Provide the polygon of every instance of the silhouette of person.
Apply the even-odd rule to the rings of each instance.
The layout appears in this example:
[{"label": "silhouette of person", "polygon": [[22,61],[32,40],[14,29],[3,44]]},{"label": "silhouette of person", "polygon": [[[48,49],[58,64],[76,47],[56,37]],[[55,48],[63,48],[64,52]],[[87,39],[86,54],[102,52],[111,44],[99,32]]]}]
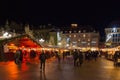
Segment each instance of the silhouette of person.
[{"label": "silhouette of person", "polygon": [[41,70],[45,71],[45,66],[46,58],[46,54],[44,52],[43,50],[39,57],[40,61],[40,70],[43,71]]}]

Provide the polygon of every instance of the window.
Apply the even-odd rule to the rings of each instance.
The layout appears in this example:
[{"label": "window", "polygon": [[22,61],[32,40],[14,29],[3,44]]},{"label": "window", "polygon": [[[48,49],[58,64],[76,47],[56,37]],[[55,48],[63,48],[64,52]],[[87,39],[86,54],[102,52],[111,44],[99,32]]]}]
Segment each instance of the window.
[{"label": "window", "polygon": [[87,44],[90,45],[90,43]]},{"label": "window", "polygon": [[119,28],[117,31],[119,32]]},{"label": "window", "polygon": [[83,33],[83,37],[86,37],[85,33],[84,35]]},{"label": "window", "polygon": [[114,28],[113,27],[112,32],[117,32],[117,30],[118,29]]},{"label": "window", "polygon": [[90,42],[95,44],[96,42],[97,41],[92,41]]},{"label": "window", "polygon": [[71,31],[68,32],[71,33]]},{"label": "window", "polygon": [[117,42],[117,39],[115,39],[115,42]]},{"label": "window", "polygon": [[73,36],[76,37],[76,35]]},{"label": "window", "polygon": [[71,37],[71,35],[68,36]]},{"label": "window", "polygon": [[116,36],[117,38],[117,33]]},{"label": "window", "polygon": [[112,40],[114,43],[114,38]]},{"label": "window", "polygon": [[84,41],[80,42],[83,44],[86,44],[86,42]]},{"label": "window", "polygon": [[76,31],[73,32],[76,33]]},{"label": "window", "polygon": [[90,41],[90,39],[87,40]]},{"label": "window", "polygon": [[120,38],[118,38],[118,42],[120,42]]},{"label": "window", "polygon": [[115,37],[115,34],[113,34],[113,37]]}]

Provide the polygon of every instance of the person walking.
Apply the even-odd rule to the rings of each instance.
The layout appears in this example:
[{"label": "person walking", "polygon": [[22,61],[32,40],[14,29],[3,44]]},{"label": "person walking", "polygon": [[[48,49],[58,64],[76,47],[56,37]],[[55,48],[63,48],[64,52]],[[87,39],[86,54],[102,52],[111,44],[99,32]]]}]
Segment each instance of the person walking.
[{"label": "person walking", "polygon": [[45,66],[46,58],[46,54],[44,52],[43,50],[39,57],[40,61],[40,71],[43,71],[41,70],[45,71]]},{"label": "person walking", "polygon": [[18,49],[15,54],[15,63],[17,64],[21,64],[23,60],[23,55],[22,50]]},{"label": "person walking", "polygon": [[79,65],[82,66],[83,62],[83,55],[81,51],[79,51],[78,55],[79,61]]},{"label": "person walking", "polygon": [[78,52],[76,48],[75,51],[73,53],[74,65],[75,66],[77,66],[78,54]]},{"label": "person walking", "polygon": [[61,60],[60,53],[56,51],[56,58],[58,59],[58,63],[60,63]]}]

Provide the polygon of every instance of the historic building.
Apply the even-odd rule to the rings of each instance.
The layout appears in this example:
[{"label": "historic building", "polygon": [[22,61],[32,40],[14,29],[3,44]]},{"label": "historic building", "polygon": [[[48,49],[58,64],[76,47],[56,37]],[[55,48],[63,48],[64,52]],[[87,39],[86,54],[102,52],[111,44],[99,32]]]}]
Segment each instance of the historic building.
[{"label": "historic building", "polygon": [[[92,26],[85,25],[71,24],[69,28],[69,26],[65,27],[60,27],[49,24],[47,25],[42,25],[35,27],[36,26],[27,25],[23,25],[23,26],[19,24],[17,24],[13,22],[12,22],[9,24],[7,20],[5,27],[6,31],[11,32],[12,32],[12,37],[14,32],[16,36],[19,34],[27,34],[37,41],[38,42],[44,45],[57,47],[68,48],[73,48],[71,49],[75,48],[86,49],[86,50],[98,48],[100,35],[99,36],[99,32],[91,27]],[[10,31],[13,29],[10,27],[14,27],[17,28],[13,31]]]},{"label": "historic building", "polygon": [[68,39],[66,40],[69,40],[69,45],[70,43],[69,47],[72,48],[77,48],[89,50],[90,49],[98,49],[99,42],[99,38],[100,36],[98,31],[94,29],[90,26],[79,26],[76,24],[71,24],[71,27],[67,28],[62,30],[64,36],[65,34]]},{"label": "historic building", "polygon": [[107,25],[109,26],[105,28],[106,38],[106,44],[105,42],[107,48],[108,47],[114,47],[120,45],[120,21],[115,21],[113,22],[109,25]]},{"label": "historic building", "polygon": [[63,48],[66,47],[67,43],[66,40],[66,36],[62,35],[62,33],[61,33],[59,28],[53,25],[49,24],[47,25],[40,25],[38,28],[34,29],[36,28],[32,29],[34,37],[35,37],[37,41],[38,41],[45,46],[55,47],[59,47]]}]

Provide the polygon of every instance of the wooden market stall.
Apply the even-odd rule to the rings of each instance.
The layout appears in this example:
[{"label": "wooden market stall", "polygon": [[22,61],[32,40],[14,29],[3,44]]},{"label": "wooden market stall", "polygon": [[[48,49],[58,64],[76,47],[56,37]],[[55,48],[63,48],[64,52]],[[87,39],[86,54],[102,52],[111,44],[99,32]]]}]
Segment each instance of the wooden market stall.
[{"label": "wooden market stall", "polygon": [[13,58],[14,55],[17,49],[20,49],[30,51],[31,49],[34,50],[41,50],[42,46],[40,43],[39,43],[34,39],[29,36],[30,35],[25,34],[23,35],[22,35],[14,37],[8,39],[0,40],[0,60],[3,61],[9,58],[8,57],[8,56]]}]

